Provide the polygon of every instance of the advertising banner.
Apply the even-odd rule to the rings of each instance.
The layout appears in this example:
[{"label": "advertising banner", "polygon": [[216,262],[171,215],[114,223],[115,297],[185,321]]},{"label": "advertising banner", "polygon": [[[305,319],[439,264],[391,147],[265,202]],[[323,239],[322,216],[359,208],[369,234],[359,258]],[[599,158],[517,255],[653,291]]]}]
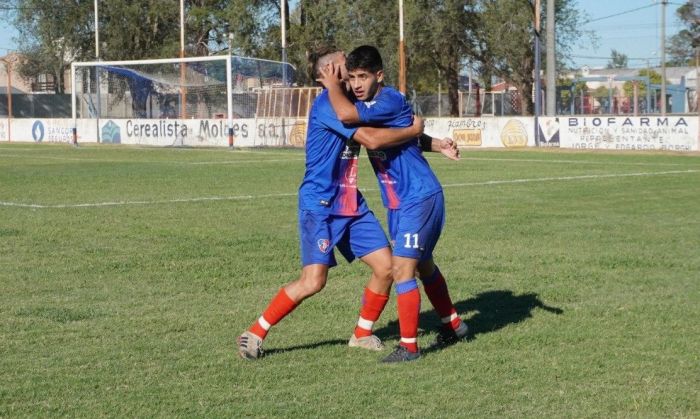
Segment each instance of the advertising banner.
[{"label": "advertising banner", "polygon": [[[627,117],[623,116],[577,117],[538,117],[537,135],[540,147],[557,147],[575,149],[699,151],[698,116],[669,116]],[[107,144],[125,144],[159,146],[224,147],[229,146],[228,123],[225,119],[99,119],[78,119],[76,123],[79,143],[94,143],[98,141]],[[462,149],[535,147],[534,117],[494,117],[468,118],[425,118],[425,133],[437,138],[452,137]],[[233,120],[233,146],[238,147],[275,146],[303,147],[306,139],[307,119],[271,118],[250,118]],[[0,141],[48,143],[69,143],[73,141],[73,119],[0,118]]]},{"label": "advertising banner", "polygon": [[571,117],[539,118],[539,128],[544,137],[551,139],[551,146],[557,139],[561,147],[577,149],[628,150],[698,151],[698,118],[693,116],[654,116],[642,117],[603,116],[599,117]]},{"label": "advertising banner", "polygon": [[500,148],[506,148],[535,146],[534,135],[534,118],[522,117],[491,117],[487,118],[426,118],[425,134],[439,138],[449,137],[454,139],[458,146],[466,148],[475,147]]},{"label": "advertising banner", "polygon": [[[159,146],[202,146],[213,147],[229,145],[228,124],[225,119],[105,119],[100,121],[100,139],[101,143],[124,144],[135,144]],[[305,139],[305,121],[275,118],[265,119],[256,119],[235,119],[232,126],[233,145],[237,147],[268,146],[303,146]]]}]

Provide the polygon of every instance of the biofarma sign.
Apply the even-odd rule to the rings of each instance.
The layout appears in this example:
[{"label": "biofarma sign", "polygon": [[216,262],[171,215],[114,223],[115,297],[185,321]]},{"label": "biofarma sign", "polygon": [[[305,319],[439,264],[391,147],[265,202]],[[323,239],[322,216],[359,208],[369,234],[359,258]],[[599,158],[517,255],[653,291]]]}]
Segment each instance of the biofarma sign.
[{"label": "biofarma sign", "polygon": [[[559,131],[560,147],[564,148],[585,149],[644,150],[675,151],[693,151],[698,150],[698,119],[690,116],[653,116],[637,117],[604,116],[600,117],[559,117]],[[546,122],[548,118],[539,118]]]}]

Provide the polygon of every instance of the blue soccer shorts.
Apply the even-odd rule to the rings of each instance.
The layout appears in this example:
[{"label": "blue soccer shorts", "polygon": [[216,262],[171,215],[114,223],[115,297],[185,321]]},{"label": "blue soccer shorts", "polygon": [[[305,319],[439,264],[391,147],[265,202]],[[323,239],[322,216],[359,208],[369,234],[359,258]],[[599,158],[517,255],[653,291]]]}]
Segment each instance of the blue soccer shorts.
[{"label": "blue soccer shorts", "polygon": [[432,259],[434,250],[444,226],[445,218],[444,193],[439,192],[419,202],[408,205],[399,209],[388,209],[388,218],[389,234],[393,247],[393,255],[423,261]]},{"label": "blue soccer shorts", "polygon": [[300,248],[301,247],[302,266],[313,264],[323,264],[332,267],[337,265],[333,249],[337,248],[347,261],[351,262],[356,258],[361,258],[375,251],[389,246],[389,243],[379,221],[371,211],[357,216],[339,216],[316,213],[300,209],[299,214]]}]

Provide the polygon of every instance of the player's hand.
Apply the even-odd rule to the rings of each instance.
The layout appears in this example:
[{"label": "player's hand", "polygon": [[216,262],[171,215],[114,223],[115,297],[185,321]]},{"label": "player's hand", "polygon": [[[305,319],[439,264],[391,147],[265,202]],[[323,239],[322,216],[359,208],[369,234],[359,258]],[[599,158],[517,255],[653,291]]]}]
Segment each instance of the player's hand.
[{"label": "player's hand", "polygon": [[440,140],[440,152],[448,158],[452,160],[460,160],[460,150],[451,138],[447,137]]},{"label": "player's hand", "polygon": [[316,81],[322,84],[325,88],[330,89],[334,87],[341,87],[343,82],[341,74],[341,67],[332,62],[325,66],[320,69],[320,77]]},{"label": "player's hand", "polygon": [[414,136],[419,136],[424,133],[425,126],[425,122],[423,118],[417,115],[414,115],[413,118],[412,128],[416,131]]}]

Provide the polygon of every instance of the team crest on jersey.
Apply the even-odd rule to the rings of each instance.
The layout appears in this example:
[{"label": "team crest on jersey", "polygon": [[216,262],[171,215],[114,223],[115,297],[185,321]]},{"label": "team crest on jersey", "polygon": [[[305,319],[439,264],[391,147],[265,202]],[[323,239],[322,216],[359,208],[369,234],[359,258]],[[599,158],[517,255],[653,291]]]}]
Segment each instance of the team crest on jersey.
[{"label": "team crest on jersey", "polygon": [[319,239],[317,242],[319,248],[321,252],[325,254],[328,250],[330,245],[330,243],[328,239]]}]

